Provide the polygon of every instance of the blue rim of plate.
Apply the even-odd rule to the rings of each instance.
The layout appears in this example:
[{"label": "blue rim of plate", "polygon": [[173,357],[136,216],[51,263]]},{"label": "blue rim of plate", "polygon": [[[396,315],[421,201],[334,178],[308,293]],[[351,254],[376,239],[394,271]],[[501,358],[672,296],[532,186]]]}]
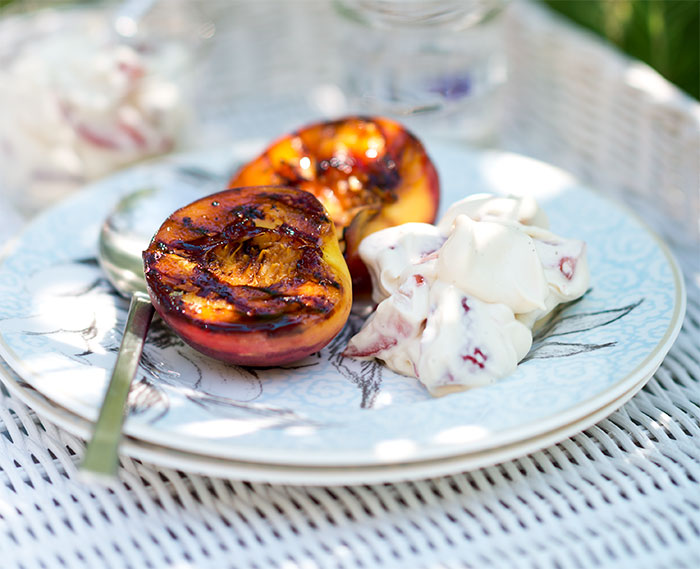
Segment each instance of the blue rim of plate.
[{"label": "blue rim of plate", "polygon": [[[249,462],[206,456],[157,446],[139,440],[127,439],[120,445],[120,451],[130,457],[160,467],[176,469],[185,472],[208,476],[238,479],[255,482],[326,486],[381,483],[392,483],[453,474],[490,466],[518,458],[545,448],[580,432],[602,420],[624,405],[645,385],[649,378],[643,377],[639,382],[623,394],[592,413],[564,426],[536,437],[484,451],[424,461],[348,467],[299,466]],[[10,392],[42,417],[75,436],[85,438],[90,436],[92,424],[47,400],[44,396],[26,384],[0,361],[0,380]]]}]

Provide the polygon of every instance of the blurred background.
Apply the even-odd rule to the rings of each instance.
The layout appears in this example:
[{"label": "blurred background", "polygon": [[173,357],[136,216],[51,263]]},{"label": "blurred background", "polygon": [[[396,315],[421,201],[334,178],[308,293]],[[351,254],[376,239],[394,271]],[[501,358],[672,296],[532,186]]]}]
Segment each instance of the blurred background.
[{"label": "blurred background", "polygon": [[[480,148],[496,147],[553,163],[594,186],[622,191],[632,188],[647,197],[662,192],[669,209],[697,234],[697,150],[700,139],[700,0],[423,0],[404,4],[434,10],[439,16],[469,13],[482,19],[465,27],[465,20],[430,22],[421,14],[420,26],[371,21],[380,6],[394,6],[403,0],[171,0],[156,1],[127,39],[116,26],[122,8],[142,4],[143,0],[0,0],[0,107],[0,199],[4,192],[29,214],[115,169],[167,152],[224,146],[234,141],[267,141],[320,117],[356,112],[394,116],[420,137],[442,137]],[[93,58],[86,27],[73,17],[58,15],[95,12],[103,38],[119,31],[121,50],[113,48],[104,58]],[[37,25],[42,13],[54,14],[54,20],[79,27],[58,35],[53,27]],[[15,18],[9,16],[49,6],[77,5],[110,9],[41,11]],[[122,56],[127,52],[144,66],[138,74]],[[510,3],[502,19],[487,7]],[[104,60],[114,64],[115,73],[103,75]],[[659,78],[659,74],[680,89],[681,94]],[[3,77],[3,64],[13,74]],[[97,99],[83,97],[89,90]]]},{"label": "blurred background", "polygon": [[[535,0],[546,4],[550,9],[607,40],[629,55],[647,63],[667,79],[695,98],[700,100],[700,0]],[[57,0],[50,2],[43,0],[0,0],[0,17],[4,11],[26,10],[36,6],[77,3],[67,0]],[[327,0],[289,0],[300,2],[322,2]],[[92,0],[81,0],[87,4]]]},{"label": "blurred background", "polygon": [[606,39],[631,56],[647,63],[667,79],[697,99],[700,98],[700,1],[696,0],[543,0],[550,8]]}]

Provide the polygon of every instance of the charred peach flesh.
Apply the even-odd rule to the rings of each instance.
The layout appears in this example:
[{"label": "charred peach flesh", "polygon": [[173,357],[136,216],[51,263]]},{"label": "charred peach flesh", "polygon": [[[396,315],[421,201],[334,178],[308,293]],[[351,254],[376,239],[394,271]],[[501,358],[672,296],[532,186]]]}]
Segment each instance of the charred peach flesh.
[{"label": "charred peach flesh", "polygon": [[359,243],[363,238],[377,230],[407,222],[434,222],[439,203],[439,183],[436,169],[420,141],[397,122],[385,118],[351,117],[337,120],[312,124],[276,140],[259,156],[241,168],[229,183],[229,187],[274,184],[298,187],[315,195],[328,211],[335,224],[356,292],[368,292],[370,285],[369,276],[358,254]]},{"label": "charred peach flesh", "polygon": [[350,274],[340,250],[333,223],[320,203],[313,195],[295,188],[259,186],[231,189],[200,199],[174,212],[161,226],[143,256],[148,290],[157,312],[184,340],[203,353],[227,362],[253,366],[289,363],[320,349],[340,331],[347,319],[352,302]]}]

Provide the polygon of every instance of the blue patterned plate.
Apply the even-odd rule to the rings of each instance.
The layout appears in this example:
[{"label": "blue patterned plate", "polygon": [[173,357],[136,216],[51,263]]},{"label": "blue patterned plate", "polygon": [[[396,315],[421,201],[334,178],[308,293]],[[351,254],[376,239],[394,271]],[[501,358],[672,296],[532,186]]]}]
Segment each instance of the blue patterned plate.
[{"label": "blue patterned plate", "polygon": [[[353,316],[339,336],[324,350],[290,366],[255,369],[216,363],[185,345],[159,320],[154,321],[134,388],[125,433],[157,447],[223,459],[296,466],[367,466],[438,459],[492,450],[557,431],[611,405],[653,373],[675,340],[685,312],[685,294],[680,269],[665,246],[631,214],[548,165],[516,155],[495,152],[473,153],[455,145],[426,144],[442,175],[443,207],[471,192],[532,193],[548,213],[554,232],[587,241],[592,288],[581,300],[566,307],[538,337],[516,373],[492,385],[433,400],[415,379],[398,376],[378,363],[350,360],[339,355],[362,320]],[[233,165],[253,155],[255,143],[224,150],[178,156],[134,167],[93,185],[34,220],[10,248],[0,266],[0,353],[24,381],[51,401],[88,420],[95,420],[119,343],[128,304],[111,289],[95,260],[99,223],[121,197],[140,188],[153,188],[196,199],[203,185],[210,189],[226,177]],[[165,216],[152,216],[148,221],[156,228]]]}]

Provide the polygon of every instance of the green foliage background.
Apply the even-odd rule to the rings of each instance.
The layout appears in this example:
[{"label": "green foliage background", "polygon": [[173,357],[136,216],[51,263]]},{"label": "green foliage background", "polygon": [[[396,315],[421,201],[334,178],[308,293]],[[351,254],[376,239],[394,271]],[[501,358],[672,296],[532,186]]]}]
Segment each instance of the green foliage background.
[{"label": "green foliage background", "polygon": [[700,100],[700,0],[541,0],[550,8],[607,39],[626,53],[647,63],[670,81],[694,97]]},{"label": "green foliage background", "polygon": [[[626,53],[649,64],[669,80],[694,97],[700,100],[700,0],[538,0],[552,9],[606,39]],[[39,5],[69,3],[71,0],[0,0],[0,15],[3,7],[30,9]],[[301,0],[287,0],[292,2]]]}]

